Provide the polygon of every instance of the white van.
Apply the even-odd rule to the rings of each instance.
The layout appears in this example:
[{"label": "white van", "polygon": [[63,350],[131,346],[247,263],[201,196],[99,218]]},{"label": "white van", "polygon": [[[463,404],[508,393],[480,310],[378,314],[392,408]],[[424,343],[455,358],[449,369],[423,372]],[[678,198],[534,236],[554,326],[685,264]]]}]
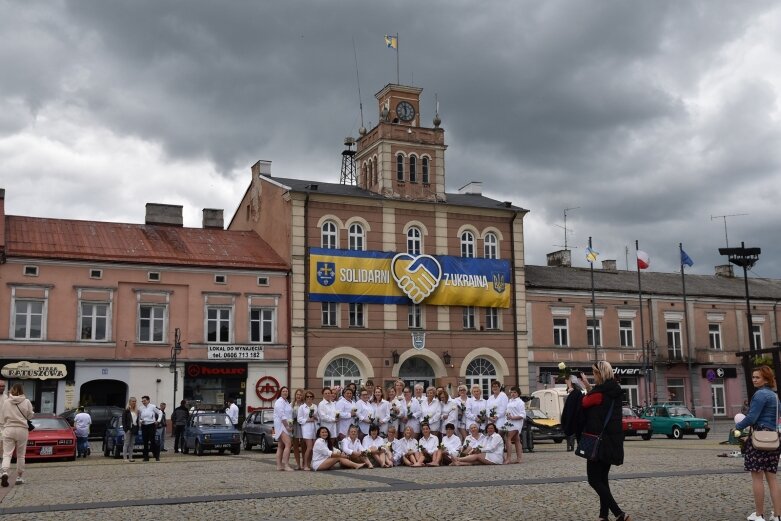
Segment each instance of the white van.
[{"label": "white van", "polygon": [[550,418],[560,422],[565,400],[568,395],[566,385],[560,384],[554,387],[535,391],[531,393],[532,399],[530,407],[539,409],[543,412]]}]

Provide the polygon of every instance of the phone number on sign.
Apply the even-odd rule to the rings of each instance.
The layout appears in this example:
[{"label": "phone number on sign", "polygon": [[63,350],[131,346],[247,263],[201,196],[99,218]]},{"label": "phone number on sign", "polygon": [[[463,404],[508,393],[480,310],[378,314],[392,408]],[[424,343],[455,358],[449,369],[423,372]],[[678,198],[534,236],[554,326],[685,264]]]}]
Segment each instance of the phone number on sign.
[{"label": "phone number on sign", "polygon": [[237,347],[229,346],[209,346],[208,357],[210,359],[264,359],[263,347],[257,346]]}]

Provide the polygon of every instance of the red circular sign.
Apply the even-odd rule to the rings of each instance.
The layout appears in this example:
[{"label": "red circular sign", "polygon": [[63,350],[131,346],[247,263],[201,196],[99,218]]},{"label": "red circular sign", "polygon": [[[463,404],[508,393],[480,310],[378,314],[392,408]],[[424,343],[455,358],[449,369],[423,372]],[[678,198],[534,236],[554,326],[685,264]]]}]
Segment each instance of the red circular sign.
[{"label": "red circular sign", "polygon": [[255,388],[258,398],[264,401],[273,401],[278,395],[280,388],[280,384],[274,377],[268,376],[263,376],[257,382]]}]

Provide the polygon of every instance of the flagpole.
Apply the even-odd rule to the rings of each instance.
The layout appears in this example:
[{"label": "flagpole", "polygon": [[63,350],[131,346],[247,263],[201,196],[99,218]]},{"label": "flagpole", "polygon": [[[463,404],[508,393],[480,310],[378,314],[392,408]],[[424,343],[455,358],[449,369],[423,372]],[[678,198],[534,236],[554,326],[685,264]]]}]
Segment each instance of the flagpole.
[{"label": "flagpole", "polygon": [[694,396],[694,376],[693,374],[691,346],[689,328],[689,321],[686,288],[685,283],[684,268],[682,243],[679,243],[679,255],[682,284],[684,313],[685,327],[685,335],[687,346],[690,395],[691,412],[696,415],[695,413]]},{"label": "flagpole", "polygon": [[397,31],[396,36],[396,44],[397,64],[397,84],[400,85],[399,63],[399,34]]},{"label": "flagpole", "polygon": [[636,264],[638,280],[638,291],[641,341],[641,347],[645,353],[644,360],[644,372],[646,388],[646,401],[650,406],[651,402],[650,389],[650,374],[648,368],[651,362],[650,357],[651,357],[650,346],[645,346],[643,306],[640,267],[637,261],[637,251],[639,251],[639,241],[636,239]]},{"label": "flagpole", "polygon": [[[592,309],[592,341],[594,349],[594,363],[598,362],[598,355],[596,331],[596,315],[595,296],[594,273],[594,263],[592,259],[590,263],[591,291]],[[589,237],[589,251],[592,251],[592,237]]]}]

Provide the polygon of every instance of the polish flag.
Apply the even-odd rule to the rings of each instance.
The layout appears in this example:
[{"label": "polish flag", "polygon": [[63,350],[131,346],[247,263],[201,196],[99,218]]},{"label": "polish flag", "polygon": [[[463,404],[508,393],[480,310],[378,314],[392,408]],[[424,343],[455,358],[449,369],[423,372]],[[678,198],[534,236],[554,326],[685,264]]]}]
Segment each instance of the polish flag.
[{"label": "polish flag", "polygon": [[641,250],[637,250],[637,261],[638,269],[647,269],[650,264],[650,259],[649,254]]}]

